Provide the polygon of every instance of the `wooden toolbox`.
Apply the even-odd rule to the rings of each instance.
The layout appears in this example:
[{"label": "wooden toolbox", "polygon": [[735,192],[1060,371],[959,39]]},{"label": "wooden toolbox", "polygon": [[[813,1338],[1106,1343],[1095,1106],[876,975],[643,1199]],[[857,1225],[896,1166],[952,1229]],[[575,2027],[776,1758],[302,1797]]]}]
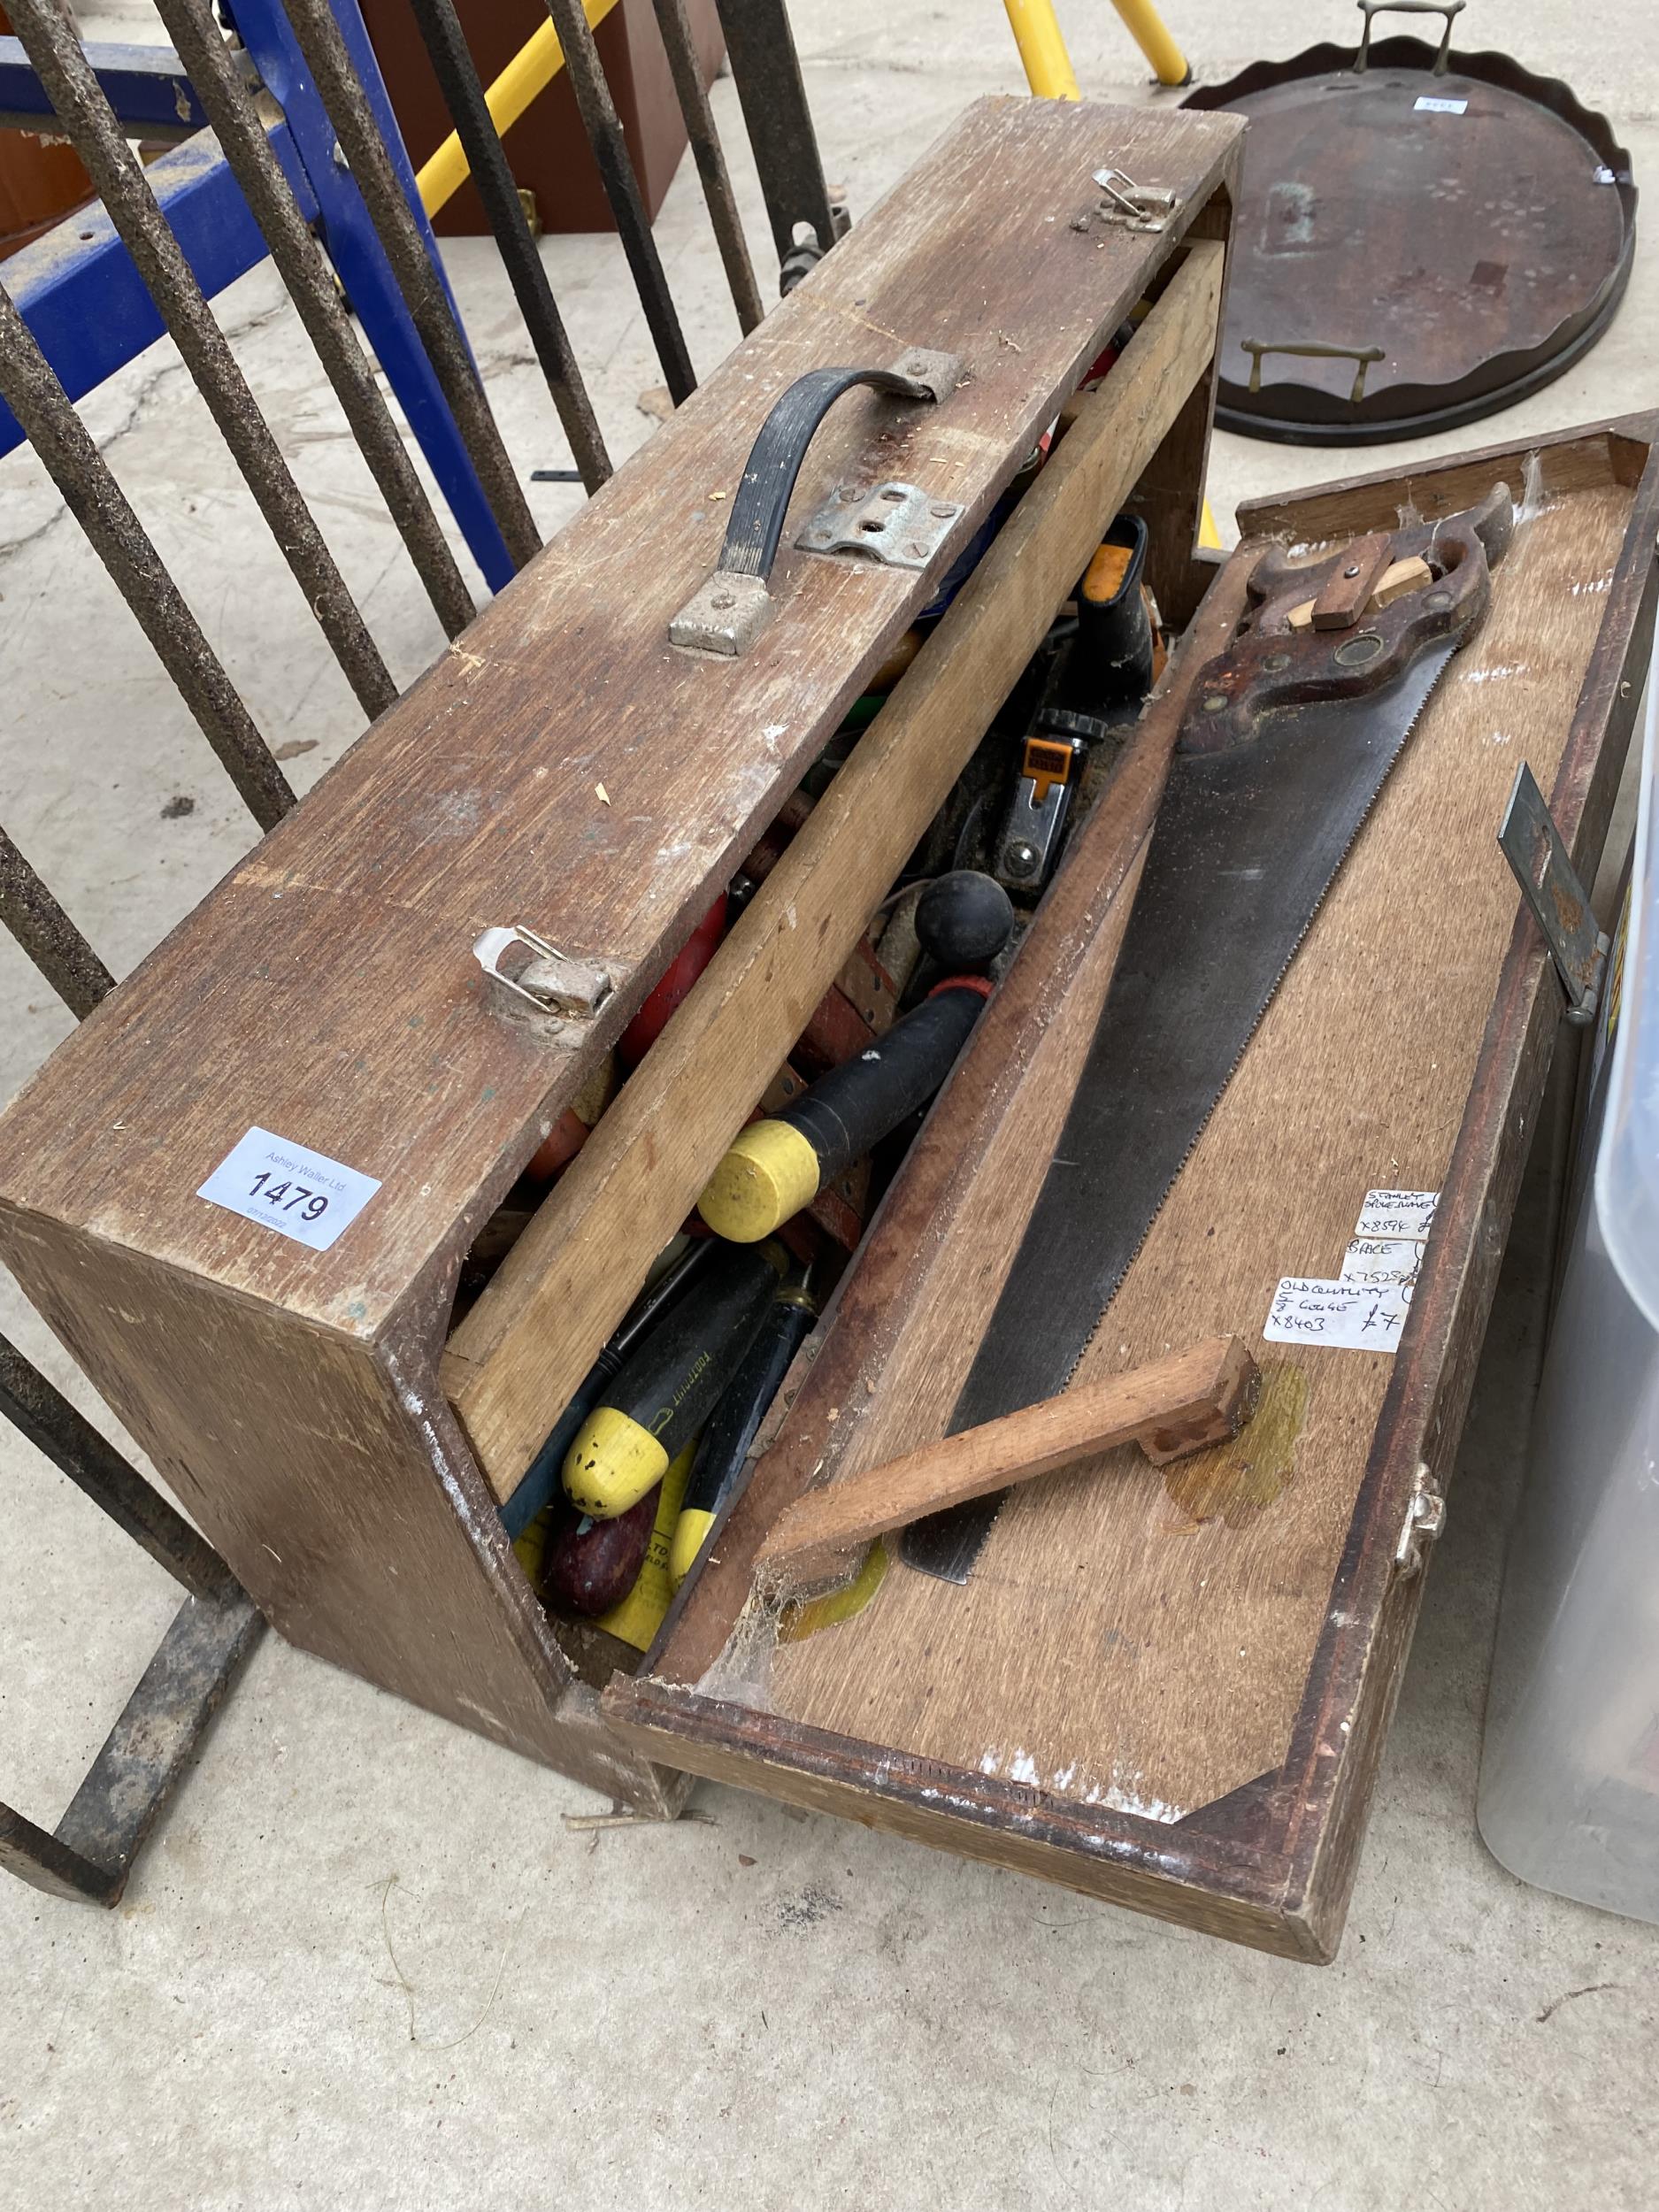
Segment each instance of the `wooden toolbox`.
[{"label": "wooden toolbox", "polygon": [[[1228,117],[980,102],[58,1053],[0,1121],[0,1249],[30,1296],[278,1628],[297,1644],[638,1807],[672,1813],[692,1773],[712,1773],[1302,1957],[1330,1955],[1420,1584],[1396,1563],[1413,1496],[1448,1473],[1559,1003],[1492,838],[1517,761],[1530,761],[1582,866],[1599,850],[1650,621],[1656,472],[1640,422],[1257,504],[1225,569],[1194,558],[1238,127]],[[1260,1341],[1274,1281],[1333,1267],[1372,1185],[1443,1192],[1398,1356],[1318,1350],[1272,1363],[1259,1453],[1056,1479],[1020,1493],[964,1588],[892,1570],[862,1612],[792,1641],[750,1597],[748,1561],[779,1509],[803,1491],[937,1434],[1029,1211],[1105,988],[1192,672],[1233,634],[1256,552],[1454,511],[1505,480],[1526,504],[1485,627],[1448,672],[1084,1364],[1101,1374],[1212,1331]],[[782,1396],[776,1437],[645,1658],[542,1612],[499,1519],[540,1446],[859,938],[1117,511],[1147,519],[1153,588],[1184,640]],[[455,1320],[463,1257],[719,888],[787,800],[1064,408],[1066,434],[691,994],[476,1302]],[[767,411],[810,370],[920,362],[933,396],[854,389],[811,438],[771,579],[728,588],[715,572],[741,472]],[[324,1165],[339,1230],[284,1234],[198,1195],[253,1132]],[[927,542],[892,562],[797,545],[826,513],[896,484],[926,495]],[[515,924],[558,947],[563,1000],[527,1006],[480,967],[481,933]],[[1115,330],[1146,311],[1099,388],[1067,403]]]}]

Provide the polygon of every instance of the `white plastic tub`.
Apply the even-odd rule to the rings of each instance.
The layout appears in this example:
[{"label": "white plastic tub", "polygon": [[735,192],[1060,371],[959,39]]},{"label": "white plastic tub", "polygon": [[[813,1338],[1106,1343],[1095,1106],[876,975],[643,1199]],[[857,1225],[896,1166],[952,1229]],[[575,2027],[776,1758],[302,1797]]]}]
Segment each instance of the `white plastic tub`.
[{"label": "white plastic tub", "polygon": [[1477,1812],[1482,1837],[1502,1863],[1525,1881],[1630,1916],[1659,1922],[1659,822],[1655,785],[1659,770],[1659,679],[1649,671],[1638,819],[1623,945],[1616,933],[1583,1142],[1594,1155],[1576,1219],[1545,1364],[1524,1494],[1506,1570]]}]

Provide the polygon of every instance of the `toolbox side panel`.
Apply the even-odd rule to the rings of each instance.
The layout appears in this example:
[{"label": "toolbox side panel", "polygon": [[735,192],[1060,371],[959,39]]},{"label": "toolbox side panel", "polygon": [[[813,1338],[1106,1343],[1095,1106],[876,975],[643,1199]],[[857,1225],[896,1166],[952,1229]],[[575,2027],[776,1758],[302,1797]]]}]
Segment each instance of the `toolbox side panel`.
[{"label": "toolbox side panel", "polygon": [[0,1249],[22,1287],[269,1619],[288,1640],[596,1789],[661,1810],[662,1780],[589,1726],[571,1727],[555,1709],[572,1672],[508,1546],[497,1516],[435,1386],[384,1350],[212,1289],[119,1248],[74,1237],[37,1217],[0,1210]]},{"label": "toolbox side panel", "polygon": [[600,1704],[618,1736],[642,1753],[710,1778],[886,1831],[955,1855],[1054,1883],[1074,1892],[1293,1960],[1322,1964],[1330,1957],[1314,1930],[1284,1905],[1271,1862],[1248,1854],[1221,1855],[1226,1872],[1174,1849],[1150,1862],[1130,1834],[1113,1832],[1110,1823],[1080,1823],[1033,1792],[913,1761],[892,1760],[872,1778],[861,1745],[816,1731],[795,1729],[766,1717],[647,1680],[606,1691]]}]

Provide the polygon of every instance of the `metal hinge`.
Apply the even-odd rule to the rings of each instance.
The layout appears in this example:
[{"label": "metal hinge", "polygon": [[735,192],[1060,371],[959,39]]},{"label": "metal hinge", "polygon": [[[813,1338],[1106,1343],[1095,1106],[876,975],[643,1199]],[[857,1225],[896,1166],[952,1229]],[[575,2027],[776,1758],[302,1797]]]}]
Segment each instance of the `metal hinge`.
[{"label": "metal hinge", "polygon": [[[473,943],[472,953],[488,976],[540,1012],[575,1019],[591,1018],[610,997],[613,987],[611,976],[595,964],[567,955],[524,925],[487,928]],[[502,963],[515,947],[528,955],[508,969]]]},{"label": "metal hinge", "polygon": [[1571,1023],[1586,1025],[1594,1020],[1601,989],[1609,946],[1609,937],[1597,928],[1589,896],[1573,868],[1552,815],[1528,764],[1519,765],[1497,841],[1545,937],[1567,1000],[1566,1017]]},{"label": "metal hinge", "polygon": [[1409,1578],[1422,1571],[1426,1548],[1440,1535],[1445,1525],[1446,1507],[1443,1496],[1432,1486],[1433,1479],[1426,1462],[1420,1462],[1416,1471],[1413,1491],[1394,1553],[1394,1565],[1402,1576]]}]

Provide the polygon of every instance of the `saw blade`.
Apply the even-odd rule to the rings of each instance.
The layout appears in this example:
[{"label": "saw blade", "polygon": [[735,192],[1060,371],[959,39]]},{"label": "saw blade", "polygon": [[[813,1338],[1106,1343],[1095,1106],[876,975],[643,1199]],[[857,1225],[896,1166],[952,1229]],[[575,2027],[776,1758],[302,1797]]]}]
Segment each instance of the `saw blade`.
[{"label": "saw blade", "polygon": [[[1254,741],[1232,751],[1175,755],[1105,1006],[1033,1212],[945,1432],[952,1435],[1051,1397],[1066,1386],[1238,1064],[1455,646],[1426,652],[1390,685],[1363,698],[1280,709],[1266,716]],[[996,1494],[917,1521],[900,1540],[904,1563],[939,1578],[965,1583],[1003,1501]]]}]

